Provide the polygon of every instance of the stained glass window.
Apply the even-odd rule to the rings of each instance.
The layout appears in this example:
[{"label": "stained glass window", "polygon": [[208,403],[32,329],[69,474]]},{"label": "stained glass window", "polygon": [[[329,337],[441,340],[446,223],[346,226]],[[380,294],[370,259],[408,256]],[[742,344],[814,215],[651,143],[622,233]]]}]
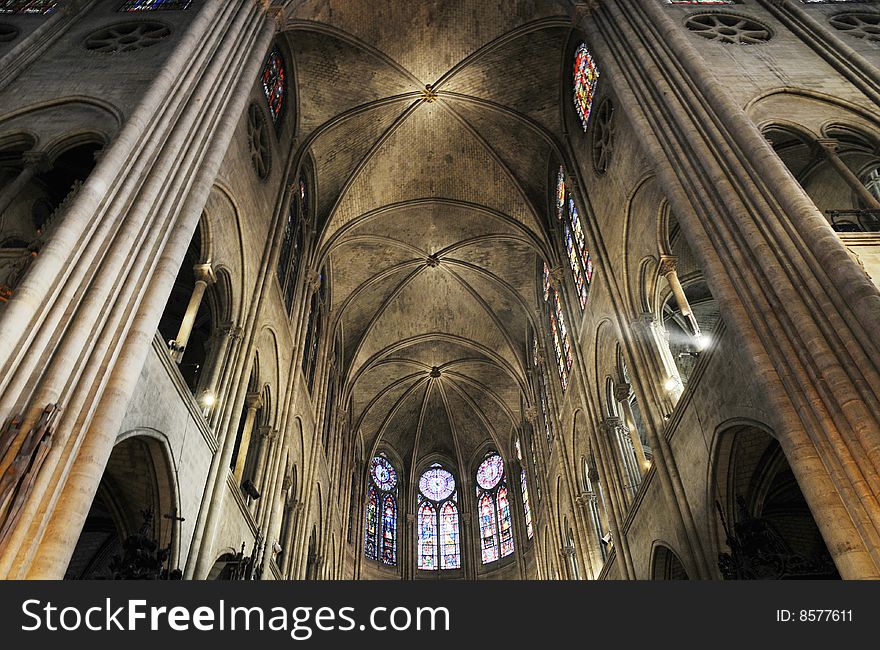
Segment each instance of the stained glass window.
[{"label": "stained glass window", "polygon": [[377,456],[372,459],[370,469],[372,478],[375,484],[382,490],[387,492],[391,490],[396,486],[397,480],[396,472],[390,462],[385,457]]},{"label": "stained glass window", "polygon": [[599,73],[594,60],[586,45],[582,43],[577,49],[575,55],[573,84],[575,108],[584,131],[586,131],[592,107],[593,99],[599,77]]},{"label": "stained glass window", "polygon": [[543,284],[544,300],[547,301],[549,297],[550,290],[552,282],[551,281],[550,270],[545,262],[543,270]]},{"label": "stained glass window", "polygon": [[507,488],[502,486],[498,489],[497,498],[499,529],[501,556],[503,557],[511,554],[514,550],[512,525],[511,520],[510,507]]},{"label": "stained glass window", "polygon": [[581,308],[584,309],[586,304],[588,294],[586,282],[581,268],[579,258],[574,246],[571,234],[567,225],[564,226],[564,236],[566,249],[570,265],[573,271],[578,299]]},{"label": "stained glass window", "polygon": [[131,0],[126,2],[120,7],[119,11],[126,12],[142,11],[165,10],[188,10],[193,0]]},{"label": "stained glass window", "polygon": [[488,564],[513,553],[514,548],[512,524],[507,486],[504,480],[504,465],[500,455],[494,452],[487,455],[478,468],[476,473],[477,489],[477,509],[481,543],[481,555],[483,564]]},{"label": "stained glass window", "polygon": [[370,484],[367,497],[364,551],[367,558],[378,560],[387,565],[396,565],[397,513],[397,473],[393,466],[384,455],[380,454],[371,460],[369,468]]},{"label": "stained glass window", "polygon": [[277,274],[288,315],[291,314],[296,291],[299,267],[302,253],[304,247],[305,225],[308,219],[308,202],[307,179],[302,172],[291,196],[289,208],[285,224],[277,266]]},{"label": "stained glass window", "polygon": [[0,14],[48,14],[55,10],[58,4],[57,0],[0,0]]},{"label": "stained glass window", "polygon": [[455,482],[452,474],[438,466],[435,466],[426,471],[422,476],[420,480],[420,491],[429,499],[439,502],[444,500],[452,494],[455,488]]},{"label": "stained glass window", "polygon": [[375,560],[377,556],[376,539],[378,524],[378,494],[375,487],[371,486],[368,491],[365,538],[365,556]]},{"label": "stained glass window", "polygon": [[277,47],[269,54],[261,75],[262,86],[273,122],[277,124],[285,106],[287,84],[286,69],[284,61]]},{"label": "stained glass window", "polygon": [[426,570],[434,570],[438,568],[437,556],[438,549],[437,544],[437,513],[430,501],[424,500],[419,509],[418,521],[419,533],[418,568]]},{"label": "stained glass window", "polygon": [[396,503],[394,497],[389,494],[385,497],[383,505],[382,530],[382,560],[385,564],[392,565],[396,564],[396,516],[397,512]]},{"label": "stained glass window", "polygon": [[496,535],[495,524],[495,514],[492,500],[489,495],[483,494],[480,498],[478,504],[479,519],[481,536],[481,551],[483,564],[487,564],[491,562],[495,561],[499,558]]},{"label": "stained glass window", "polygon": [[455,502],[450,500],[443,505],[440,515],[440,533],[441,569],[450,569],[461,567],[458,515],[458,511]]},{"label": "stained glass window", "polygon": [[418,568],[424,570],[457,569],[461,568],[460,537],[456,487],[453,475],[438,464],[434,464],[423,473],[419,481],[417,536],[418,540]]},{"label": "stained glass window", "polygon": [[[581,308],[585,309],[589,289],[593,276],[593,267],[579,213],[572,194],[567,190],[564,169],[560,167],[558,174],[556,199],[558,219],[563,220],[564,243],[568,260],[573,274],[577,296]],[[545,301],[549,293],[545,285]]]},{"label": "stained glass window", "polygon": [[565,210],[567,193],[564,168],[560,167],[557,176],[556,201],[557,211],[557,218],[562,220]]},{"label": "stained glass window", "polygon": [[530,503],[529,493],[527,483],[527,477],[525,465],[522,454],[519,438],[516,438],[515,445],[516,455],[521,467],[521,488],[523,503],[523,509],[526,526],[527,538],[532,539],[534,534]]}]

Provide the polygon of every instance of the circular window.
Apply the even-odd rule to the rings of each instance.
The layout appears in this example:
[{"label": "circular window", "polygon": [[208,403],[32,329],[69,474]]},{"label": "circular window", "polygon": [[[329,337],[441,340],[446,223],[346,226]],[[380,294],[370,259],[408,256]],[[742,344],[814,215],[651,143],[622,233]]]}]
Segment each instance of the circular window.
[{"label": "circular window", "polygon": [[858,13],[843,13],[830,17],[829,22],[833,27],[854,37],[874,42],[880,42],[880,14]]},{"label": "circular window", "polygon": [[768,41],[771,37],[771,31],[766,27],[752,19],[733,14],[721,13],[709,13],[691,16],[684,24],[688,29],[707,39],[730,44],[756,44]]},{"label": "circular window", "polygon": [[432,500],[439,502],[444,500],[453,494],[455,490],[455,480],[451,473],[436,465],[424,472],[420,478],[419,487],[423,495]]},{"label": "circular window", "polygon": [[19,29],[13,25],[7,24],[0,24],[0,43],[10,42],[19,36]]},{"label": "circular window", "polygon": [[171,35],[170,27],[156,22],[133,22],[112,25],[95,32],[86,38],[84,45],[88,50],[110,54],[124,53],[137,51],[154,45]]},{"label": "circular window", "polygon": [[397,477],[396,472],[388,460],[382,457],[374,457],[371,462],[370,469],[371,475],[374,482],[382,491],[390,491],[397,485]]},{"label": "circular window", "polygon": [[260,108],[255,104],[251,104],[248,113],[248,131],[250,152],[252,163],[257,174],[260,179],[266,179],[269,173],[271,161],[267,123]]},{"label": "circular window", "polygon": [[502,477],[503,473],[503,462],[501,458],[498,454],[492,454],[485,459],[478,468],[476,477],[478,485],[485,490],[490,490],[498,484]]},{"label": "circular window", "polygon": [[600,106],[597,112],[593,135],[593,143],[592,152],[595,171],[600,175],[604,174],[607,170],[613,153],[615,128],[614,107],[610,100],[606,99]]}]

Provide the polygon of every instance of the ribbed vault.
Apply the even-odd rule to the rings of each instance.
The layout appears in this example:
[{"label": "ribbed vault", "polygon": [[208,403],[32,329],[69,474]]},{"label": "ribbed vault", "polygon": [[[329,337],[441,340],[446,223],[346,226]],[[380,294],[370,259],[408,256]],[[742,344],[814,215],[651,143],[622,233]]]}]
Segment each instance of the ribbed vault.
[{"label": "ribbed vault", "polygon": [[412,469],[425,456],[439,452],[466,467],[487,441],[505,453],[524,404],[530,329],[541,307],[534,277],[540,260],[550,256],[546,233],[551,159],[556,158],[563,129],[560,111],[564,56],[571,24],[558,3],[548,0],[508,3],[479,0],[429,0],[418,3],[356,3],[339,0],[306,0],[289,9],[287,35],[294,58],[299,107],[297,141],[314,162],[320,223],[320,259],[331,267],[331,327],[342,336],[346,400],[367,452],[388,444]]}]

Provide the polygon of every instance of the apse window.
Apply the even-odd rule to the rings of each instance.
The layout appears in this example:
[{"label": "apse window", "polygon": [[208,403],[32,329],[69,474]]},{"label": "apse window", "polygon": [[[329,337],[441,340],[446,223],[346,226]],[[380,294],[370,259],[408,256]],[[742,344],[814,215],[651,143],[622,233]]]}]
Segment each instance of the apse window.
[{"label": "apse window", "polygon": [[365,535],[365,554],[368,558],[379,561],[387,565],[396,565],[397,561],[396,549],[397,515],[397,491],[398,481],[396,469],[382,454],[372,459],[369,472],[370,485],[367,496]]},{"label": "apse window", "polygon": [[512,554],[514,550],[514,542],[509,494],[504,475],[504,465],[501,456],[496,453],[488,453],[476,471],[477,493],[477,507],[481,544],[481,556],[483,564],[489,564]]},{"label": "apse window", "polygon": [[451,473],[438,464],[434,464],[421,475],[419,482],[417,527],[417,569],[431,571],[438,570],[461,569],[459,514],[455,479]]}]

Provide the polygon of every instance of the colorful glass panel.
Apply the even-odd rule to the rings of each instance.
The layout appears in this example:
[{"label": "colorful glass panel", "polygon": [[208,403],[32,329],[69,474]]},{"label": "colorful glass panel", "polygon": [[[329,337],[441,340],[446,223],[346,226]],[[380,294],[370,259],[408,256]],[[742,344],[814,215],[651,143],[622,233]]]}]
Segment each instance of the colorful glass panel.
[{"label": "colorful glass panel", "polygon": [[573,198],[569,198],[569,218],[575,238],[577,242],[578,248],[582,256],[586,257],[588,253],[586,245],[585,238],[581,223],[579,218],[579,214]]},{"label": "colorful glass panel", "polygon": [[527,484],[527,478],[525,468],[521,472],[521,486],[523,501],[523,507],[528,539],[532,539],[534,534],[532,518],[531,514],[529,494]]},{"label": "colorful glass panel", "polygon": [[370,470],[372,478],[376,485],[383,491],[390,491],[397,485],[397,475],[395,470],[389,461],[385,457],[377,456],[372,459]]},{"label": "colorful glass panel", "polygon": [[567,225],[565,225],[564,231],[566,249],[569,261],[573,273],[579,304],[583,310],[586,304],[588,293],[586,282],[581,268],[581,264],[573,243],[571,234]]},{"label": "colorful glass panel", "polygon": [[276,48],[269,54],[261,75],[261,82],[273,123],[277,123],[285,105],[285,100],[287,83],[286,78],[286,70],[283,58]]},{"label": "colorful glass panel", "polygon": [[485,564],[495,561],[499,558],[496,538],[496,534],[494,505],[491,497],[487,494],[483,494],[478,503],[479,520],[481,536],[481,545],[482,563]]},{"label": "colorful glass panel", "polygon": [[0,14],[46,14],[50,13],[56,9],[58,4],[57,0],[0,0]]},{"label": "colorful glass panel", "polygon": [[583,129],[586,131],[592,107],[593,100],[599,76],[599,73],[594,60],[586,45],[582,43],[577,49],[575,55],[573,86],[575,107]]},{"label": "colorful glass panel", "polygon": [[366,519],[365,542],[365,555],[371,559],[377,559],[377,546],[378,508],[378,495],[374,487],[370,486],[368,493]]},{"label": "colorful glass panel", "polygon": [[557,176],[556,198],[557,212],[557,218],[562,219],[564,214],[567,194],[564,169],[560,166]]},{"label": "colorful glass panel", "polygon": [[500,552],[501,557],[505,557],[509,555],[513,552],[514,548],[513,534],[508,493],[506,486],[502,485],[498,490],[497,495],[498,520],[499,524]]},{"label": "colorful glass panel", "polygon": [[395,499],[391,495],[387,495],[384,500],[383,506],[382,527],[382,559],[383,563],[391,565],[396,564],[396,530],[397,512]]},{"label": "colorful glass panel", "polygon": [[125,12],[164,10],[188,10],[193,0],[131,0],[126,2],[120,7],[119,11]]},{"label": "colorful glass panel", "polygon": [[461,567],[460,547],[458,517],[457,507],[453,501],[448,501],[442,506],[440,517],[440,533],[441,569],[457,569]]},{"label": "colorful glass panel", "polygon": [[418,537],[419,541],[418,558],[418,569],[433,570],[437,568],[437,515],[433,505],[427,500],[420,505],[418,519]]},{"label": "colorful glass panel", "polygon": [[455,489],[455,480],[451,473],[438,466],[429,469],[422,474],[419,485],[421,491],[424,496],[435,501],[440,502],[451,496]]},{"label": "colorful glass panel", "polygon": [[549,297],[550,290],[552,285],[549,267],[544,262],[543,271],[543,284],[544,300],[547,301]]},{"label": "colorful glass panel", "polygon": [[490,490],[496,486],[502,478],[503,472],[503,461],[499,454],[492,454],[484,460],[478,468],[476,477],[478,485],[486,490]]}]

